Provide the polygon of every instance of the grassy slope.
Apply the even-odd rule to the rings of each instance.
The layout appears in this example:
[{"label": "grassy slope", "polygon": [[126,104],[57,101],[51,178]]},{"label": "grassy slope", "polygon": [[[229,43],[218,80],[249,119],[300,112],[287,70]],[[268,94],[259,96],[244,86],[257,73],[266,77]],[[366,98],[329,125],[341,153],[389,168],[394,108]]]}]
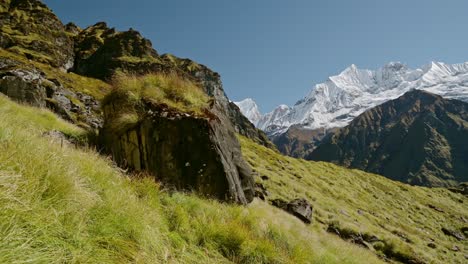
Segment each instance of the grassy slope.
[{"label": "grassy slope", "polygon": [[52,139],[42,136],[44,131],[55,129],[70,135],[79,136],[83,131],[57,118],[50,112],[17,105],[0,95],[0,221],[0,263],[122,263],[126,262],[145,263],[231,263],[362,263],[363,258],[369,263],[381,262],[369,252],[326,233],[315,226],[308,227],[293,217],[262,202],[256,201],[248,207],[223,204],[188,194],[176,193],[171,194],[163,190],[148,177],[130,178],[112,165],[110,161],[91,150],[76,149],[72,146],[55,143]]},{"label": "grassy slope", "polygon": [[[460,194],[455,194],[443,189],[414,187],[389,180],[383,177],[356,170],[346,169],[329,163],[300,160],[282,156],[271,150],[258,145],[245,138],[241,138],[244,156],[260,176],[264,175],[269,176],[269,180],[261,180],[259,176],[256,182],[261,182],[270,192],[270,199],[280,198],[288,200],[299,197],[306,197],[314,206],[316,223],[310,228],[317,228],[326,229],[329,224],[337,225],[349,232],[375,235],[386,242],[387,246],[380,244],[374,246],[381,251],[390,250],[403,256],[408,256],[432,263],[466,263],[464,256],[468,250],[468,243],[459,241],[443,234],[440,228],[458,229],[468,226],[468,199]],[[432,238],[437,246],[436,250],[427,246]],[[436,206],[445,212],[439,212],[428,207],[428,205]],[[456,245],[460,248],[460,252],[453,252],[452,248]]]}]

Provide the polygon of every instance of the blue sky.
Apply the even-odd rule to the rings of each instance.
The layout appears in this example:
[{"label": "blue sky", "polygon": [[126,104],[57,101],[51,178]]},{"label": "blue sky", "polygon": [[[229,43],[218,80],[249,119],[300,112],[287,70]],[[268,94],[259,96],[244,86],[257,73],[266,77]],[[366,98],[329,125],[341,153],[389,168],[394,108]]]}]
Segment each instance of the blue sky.
[{"label": "blue sky", "polygon": [[232,101],[250,97],[257,101],[262,112],[270,111],[279,104],[293,104],[307,94],[314,84],[324,81],[328,76],[336,74],[353,63],[362,68],[377,68],[390,61],[401,61],[412,67],[418,67],[433,60],[454,63],[468,61],[468,1],[460,0],[315,0],[132,0],[83,0],[77,1],[43,0],[65,23],[72,21],[83,27],[102,21],[119,30],[134,28],[152,41],[155,49],[160,53],[171,53],[180,57],[187,57],[206,65],[221,74],[226,92]]}]

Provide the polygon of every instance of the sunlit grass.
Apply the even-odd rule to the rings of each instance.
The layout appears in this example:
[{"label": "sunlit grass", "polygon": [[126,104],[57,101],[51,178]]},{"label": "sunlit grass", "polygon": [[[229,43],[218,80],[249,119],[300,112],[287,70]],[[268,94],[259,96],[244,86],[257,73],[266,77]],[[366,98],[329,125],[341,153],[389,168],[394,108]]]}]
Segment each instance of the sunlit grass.
[{"label": "sunlit grass", "polygon": [[380,263],[372,253],[323,232],[314,226],[307,226],[295,218],[265,203],[257,201],[247,207],[220,203],[190,194],[165,192],[150,176],[126,176],[106,158],[101,156],[92,150],[78,149],[73,146],[58,144],[43,135],[45,131],[53,129],[69,134],[81,134],[81,130],[61,120],[48,111],[20,106],[1,96],[0,101],[0,232],[0,263],[362,263],[362,257],[369,263]]},{"label": "sunlit grass", "polygon": [[[288,201],[297,198],[306,198],[314,205],[314,220],[322,225],[321,229],[325,230],[329,224],[339,225],[340,229],[353,234],[374,235],[384,241],[385,245],[377,245],[377,252],[391,251],[395,254],[400,254],[404,257],[411,257],[431,263],[464,263],[465,259],[461,252],[452,252],[453,245],[463,249],[468,246],[466,241],[459,241],[443,234],[440,228],[445,227],[458,230],[465,226],[468,215],[467,198],[460,194],[455,194],[443,188],[432,188],[415,187],[389,180],[381,176],[341,167],[326,162],[312,162],[283,156],[272,150],[259,145],[244,137],[240,137],[243,153],[247,160],[256,171],[257,177],[256,181],[264,185],[270,193],[269,199],[281,198]],[[433,241],[438,245],[436,249],[429,248],[427,244]],[[442,209],[443,213],[432,209],[427,205],[432,205]],[[262,180],[259,176],[267,176],[269,180]]]},{"label": "sunlit grass", "polygon": [[104,104],[110,101],[117,94],[124,94],[130,100],[137,102],[144,99],[159,104],[165,104],[179,111],[188,112],[202,113],[202,110],[208,106],[209,97],[205,94],[201,88],[191,81],[183,78],[175,74],[149,74],[141,76],[136,76],[119,73],[114,76],[113,83],[114,90],[104,99]]}]

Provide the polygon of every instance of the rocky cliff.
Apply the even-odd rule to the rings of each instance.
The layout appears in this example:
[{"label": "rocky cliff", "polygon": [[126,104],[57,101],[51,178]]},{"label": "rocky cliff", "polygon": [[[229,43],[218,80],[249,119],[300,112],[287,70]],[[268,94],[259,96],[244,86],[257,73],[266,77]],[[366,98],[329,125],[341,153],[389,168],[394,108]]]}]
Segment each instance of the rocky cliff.
[{"label": "rocky cliff", "polygon": [[413,90],[394,100],[390,101],[363,113],[348,125],[327,138],[306,158],[313,160],[330,161],[347,167],[356,168],[380,174],[392,179],[416,185],[433,186],[451,186],[468,180],[468,104],[461,101],[445,99],[440,96],[419,90]]}]

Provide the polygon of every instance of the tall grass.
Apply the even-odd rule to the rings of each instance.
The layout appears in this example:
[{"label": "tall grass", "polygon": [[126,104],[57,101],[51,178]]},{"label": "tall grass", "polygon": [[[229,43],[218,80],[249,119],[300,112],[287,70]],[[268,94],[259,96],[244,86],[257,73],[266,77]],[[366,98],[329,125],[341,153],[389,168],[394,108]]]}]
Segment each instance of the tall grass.
[{"label": "tall grass", "polygon": [[126,176],[106,158],[91,150],[77,149],[72,146],[58,144],[43,135],[45,131],[55,129],[70,134],[78,134],[82,131],[59,119],[49,112],[17,105],[4,97],[0,98],[0,263],[361,263],[363,258],[369,263],[381,262],[370,253],[302,223],[293,217],[258,200],[247,208],[199,198],[191,194],[165,192],[150,176]]},{"label": "tall grass", "polygon": [[[375,244],[373,248],[377,254],[393,255],[394,258],[416,260],[427,263],[466,263],[463,251],[453,252],[453,246],[468,249],[468,243],[447,236],[440,230],[443,227],[460,231],[466,224],[468,217],[467,197],[460,194],[456,194],[442,188],[428,188],[411,186],[376,175],[357,170],[350,170],[330,163],[306,161],[283,156],[272,150],[259,145],[244,137],[240,137],[244,156],[258,174],[256,181],[264,185],[270,193],[269,199],[279,198],[289,200],[296,198],[306,198],[314,205],[314,218],[324,231],[329,225],[338,226],[342,234],[369,236],[376,236],[381,242]],[[437,248],[433,249],[426,246],[431,242],[437,244]],[[444,212],[435,210],[429,206],[435,206]],[[268,180],[262,180],[260,176],[267,176]]]},{"label": "tall grass", "polygon": [[126,94],[130,100],[137,101],[144,99],[160,104],[165,104],[177,110],[185,112],[193,112],[201,114],[208,105],[209,98],[198,85],[173,73],[169,74],[149,74],[141,76],[128,75],[121,73],[117,73],[113,79],[113,84],[114,90],[104,99],[104,104],[112,100],[115,94]]}]

